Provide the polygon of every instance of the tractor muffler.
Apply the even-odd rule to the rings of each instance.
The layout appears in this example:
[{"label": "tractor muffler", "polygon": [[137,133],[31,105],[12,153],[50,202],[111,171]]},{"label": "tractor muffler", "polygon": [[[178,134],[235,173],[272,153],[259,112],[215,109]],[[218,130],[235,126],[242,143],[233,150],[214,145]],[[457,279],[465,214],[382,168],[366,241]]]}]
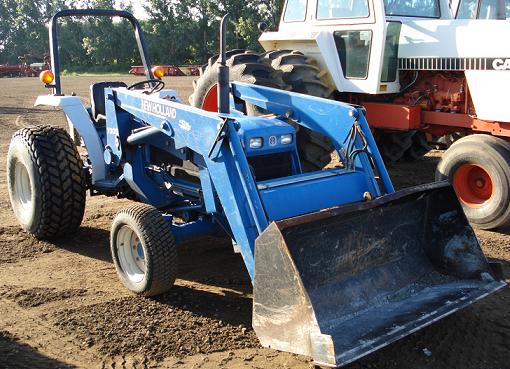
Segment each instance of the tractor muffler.
[{"label": "tractor muffler", "polygon": [[445,181],[407,189],[366,202],[341,206],[274,222],[257,238],[255,248],[253,326],[263,346],[310,356],[317,364],[336,367],[347,364],[446,316],[505,286],[497,267],[486,260],[477,239],[464,214],[453,189]]}]

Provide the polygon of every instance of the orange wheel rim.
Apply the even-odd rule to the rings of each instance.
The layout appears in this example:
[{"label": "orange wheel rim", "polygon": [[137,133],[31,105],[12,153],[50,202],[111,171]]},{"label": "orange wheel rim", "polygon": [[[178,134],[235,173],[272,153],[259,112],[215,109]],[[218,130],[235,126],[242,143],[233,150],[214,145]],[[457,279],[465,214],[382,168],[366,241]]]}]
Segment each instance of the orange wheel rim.
[{"label": "orange wheel rim", "polygon": [[218,85],[214,84],[207,92],[205,97],[201,108],[204,110],[212,112],[217,112],[218,110]]},{"label": "orange wheel rim", "polygon": [[493,182],[491,177],[487,170],[479,165],[470,163],[461,165],[454,174],[453,183],[454,188],[460,200],[466,205],[470,207],[479,207],[488,201],[489,201],[493,193]]}]

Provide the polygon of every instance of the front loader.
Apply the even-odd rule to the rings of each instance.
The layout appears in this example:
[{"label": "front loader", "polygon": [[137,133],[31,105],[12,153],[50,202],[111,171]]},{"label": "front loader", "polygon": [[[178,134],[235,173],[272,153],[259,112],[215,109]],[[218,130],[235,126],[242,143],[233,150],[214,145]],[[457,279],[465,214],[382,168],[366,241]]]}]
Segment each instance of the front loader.
[{"label": "front loader", "polygon": [[[208,112],[182,104],[173,90],[165,89],[159,69],[152,69],[138,21],[128,12],[111,10],[65,10],[56,14],[49,23],[53,71],[42,76],[52,94],[39,96],[35,104],[61,107],[69,122],[72,138],[76,129],[88,153],[82,160],[73,141],[62,129],[45,126],[21,129],[12,138],[8,156],[8,184],[13,211],[24,229],[38,238],[50,238],[76,231],[83,215],[86,188],[94,195],[127,197],[139,203],[119,212],[112,224],[110,248],[117,273],[127,289],[144,296],[159,295],[171,288],[177,275],[177,247],[184,240],[202,235],[226,234],[241,254],[253,284],[253,326],[263,346],[310,356],[318,364],[335,367],[351,362],[444,317],[504,287],[500,268],[486,259],[451,186],[443,181],[395,192],[361,107],[267,87],[229,82],[223,39],[219,68],[219,112]],[[79,97],[63,95],[60,83],[56,23],[63,16],[113,16],[127,18],[135,28],[147,80],[128,86],[120,82],[100,82],[91,86],[91,107],[85,107]],[[302,128],[329,137],[341,161],[335,168],[303,172],[296,134]],[[266,113],[257,117],[245,115],[248,106]]]}]

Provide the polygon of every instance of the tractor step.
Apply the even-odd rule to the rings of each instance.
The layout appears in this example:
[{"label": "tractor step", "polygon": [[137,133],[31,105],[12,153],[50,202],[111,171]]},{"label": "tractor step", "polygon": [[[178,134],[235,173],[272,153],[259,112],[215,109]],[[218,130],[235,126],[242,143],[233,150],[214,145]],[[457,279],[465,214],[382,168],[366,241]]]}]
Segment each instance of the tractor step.
[{"label": "tractor step", "polygon": [[446,182],[415,187],[387,195],[368,202],[346,205],[274,222],[257,238],[255,250],[254,299],[254,328],[263,346],[310,356],[320,365],[341,366],[353,361],[442,318],[505,286],[487,261],[452,189]]}]

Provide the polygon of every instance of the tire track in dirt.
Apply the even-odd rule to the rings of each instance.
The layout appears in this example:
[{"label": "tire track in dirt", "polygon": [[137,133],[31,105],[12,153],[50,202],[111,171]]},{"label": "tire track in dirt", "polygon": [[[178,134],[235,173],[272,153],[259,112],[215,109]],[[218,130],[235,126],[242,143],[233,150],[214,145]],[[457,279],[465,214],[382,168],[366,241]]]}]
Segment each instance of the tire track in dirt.
[{"label": "tire track in dirt", "polygon": [[[80,308],[61,310],[54,315],[56,326],[71,334],[75,334],[82,343],[89,347],[96,346],[99,352],[108,356],[138,354],[159,361],[169,356],[183,357],[201,353],[207,353],[244,348],[256,348],[260,347],[254,332],[250,326],[237,321],[226,321],[208,316],[213,312],[220,314],[226,307],[226,301],[206,293],[193,291],[183,287],[177,287],[158,300],[136,297],[128,297]],[[251,309],[251,299],[244,301],[235,301],[236,307],[231,308],[241,316],[248,316],[248,323]]]}]

